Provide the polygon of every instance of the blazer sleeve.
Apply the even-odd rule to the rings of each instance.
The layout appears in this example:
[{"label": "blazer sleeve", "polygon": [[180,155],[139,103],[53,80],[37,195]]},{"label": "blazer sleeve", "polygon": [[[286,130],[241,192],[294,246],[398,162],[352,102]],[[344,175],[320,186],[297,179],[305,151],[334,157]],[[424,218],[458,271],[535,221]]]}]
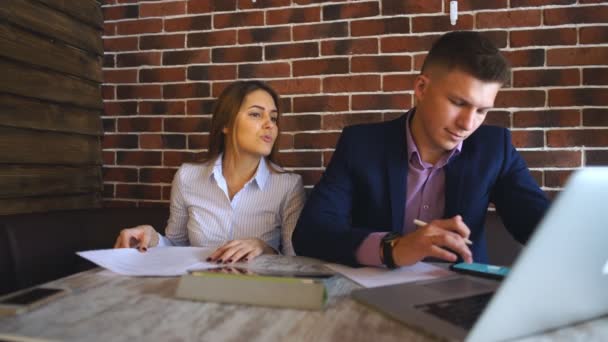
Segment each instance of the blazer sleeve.
[{"label": "blazer sleeve", "polygon": [[319,183],[315,186],[302,211],[293,235],[293,244],[296,254],[309,256],[335,262],[352,265],[357,265],[355,254],[357,248],[372,230],[353,227],[350,222],[353,199],[354,181],[349,160],[353,160],[357,157],[353,148],[356,137],[348,127],[342,132],[331,160]]},{"label": "blazer sleeve", "polygon": [[545,194],[539,187],[530,173],[528,168],[524,160],[511,143],[511,135],[509,130],[504,130],[504,162],[497,180],[491,192],[490,199],[495,205],[498,213],[506,227],[517,241],[524,243],[527,241],[542,218],[549,206],[549,201]]}]

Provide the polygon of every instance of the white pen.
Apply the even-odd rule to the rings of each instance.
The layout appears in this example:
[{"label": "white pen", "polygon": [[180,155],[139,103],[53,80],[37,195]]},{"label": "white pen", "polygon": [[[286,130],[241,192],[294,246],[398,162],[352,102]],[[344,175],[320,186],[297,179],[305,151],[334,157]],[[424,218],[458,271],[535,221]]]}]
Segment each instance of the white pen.
[{"label": "white pen", "polygon": [[[413,223],[417,226],[421,227],[424,226],[428,225],[429,224],[423,221],[418,219],[414,219]],[[468,239],[464,239],[466,245],[471,245],[474,243]]]}]

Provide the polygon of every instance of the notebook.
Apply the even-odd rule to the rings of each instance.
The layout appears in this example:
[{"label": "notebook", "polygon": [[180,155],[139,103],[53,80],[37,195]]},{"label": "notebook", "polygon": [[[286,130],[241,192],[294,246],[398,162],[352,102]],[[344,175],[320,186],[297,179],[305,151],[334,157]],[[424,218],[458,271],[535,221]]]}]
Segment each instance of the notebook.
[{"label": "notebook", "polygon": [[495,341],[521,337],[608,314],[608,275],[604,268],[608,260],[608,167],[591,167],[576,171],[567,182],[564,190],[554,202],[512,268],[503,283],[461,275],[434,280],[352,291],[352,295],[357,301],[376,309],[408,325],[418,327],[441,337],[471,341]]}]

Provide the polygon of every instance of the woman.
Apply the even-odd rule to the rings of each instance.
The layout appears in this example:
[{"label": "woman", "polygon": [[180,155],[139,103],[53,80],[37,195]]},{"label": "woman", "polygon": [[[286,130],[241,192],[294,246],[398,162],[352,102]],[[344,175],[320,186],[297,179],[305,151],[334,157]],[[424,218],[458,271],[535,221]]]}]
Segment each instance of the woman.
[{"label": "woman", "polygon": [[172,185],[170,215],[164,236],[157,233],[151,225],[144,225],[122,230],[115,243],[115,248],[136,247],[142,252],[153,246],[182,246],[189,245],[217,248],[207,260],[222,263],[231,263],[250,260],[261,254],[273,254],[281,250],[283,254],[294,255],[291,236],[305,199],[301,176],[285,172],[273,163],[277,149],[276,140],[279,134],[280,101],[276,92],[262,81],[240,81],[231,84],[223,91],[216,102],[212,118],[208,156],[202,164],[183,164],[176,173]]}]

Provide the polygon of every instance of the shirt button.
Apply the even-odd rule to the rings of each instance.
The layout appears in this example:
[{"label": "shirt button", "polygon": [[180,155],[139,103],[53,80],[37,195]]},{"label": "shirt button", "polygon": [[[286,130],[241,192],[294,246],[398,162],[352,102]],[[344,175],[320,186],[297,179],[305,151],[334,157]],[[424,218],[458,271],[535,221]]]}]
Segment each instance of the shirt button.
[{"label": "shirt button", "polygon": [[425,210],[429,209],[429,206],[427,205],[423,205],[423,209],[425,209]]}]

